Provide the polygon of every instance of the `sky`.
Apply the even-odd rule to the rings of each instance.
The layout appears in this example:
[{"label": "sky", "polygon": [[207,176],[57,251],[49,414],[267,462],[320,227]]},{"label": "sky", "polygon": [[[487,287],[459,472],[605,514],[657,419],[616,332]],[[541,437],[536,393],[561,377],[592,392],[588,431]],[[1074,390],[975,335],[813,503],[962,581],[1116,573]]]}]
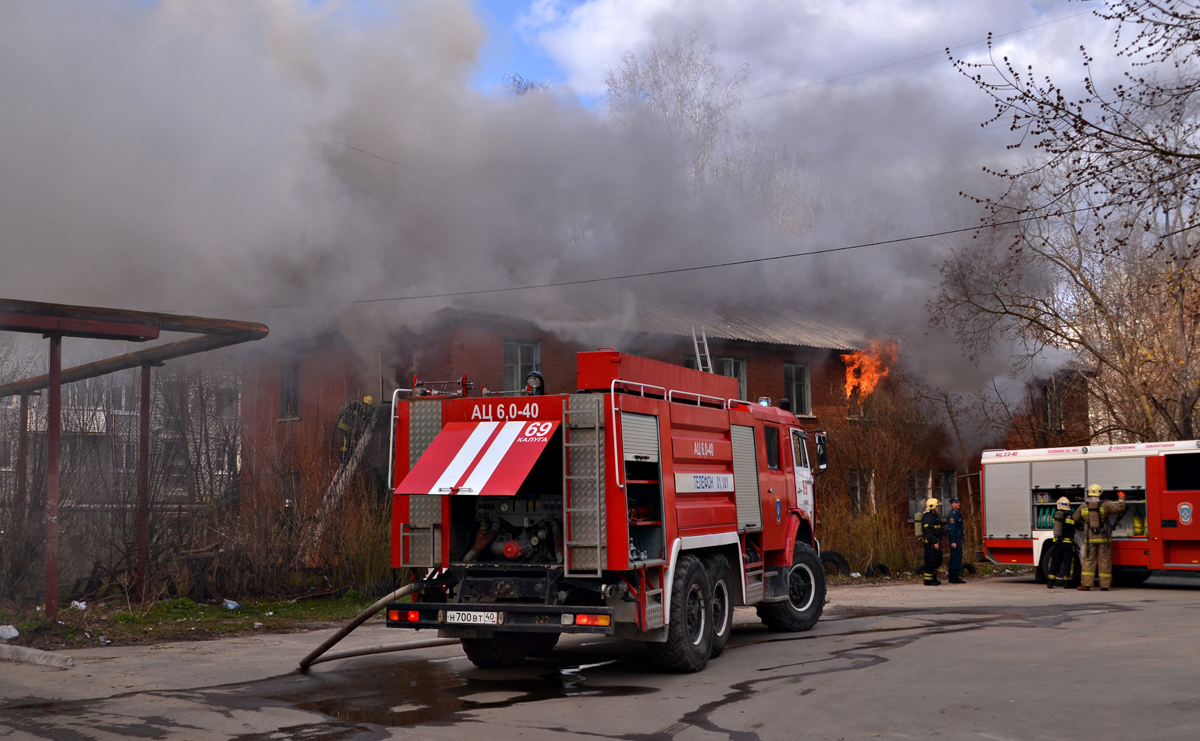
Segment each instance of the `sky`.
[{"label": "sky", "polygon": [[[979,128],[992,111],[990,101],[948,63],[944,49],[973,60],[986,59],[986,35],[996,33],[996,51],[1067,81],[1080,78],[1078,47],[1087,44],[1105,75],[1113,28],[1088,13],[1097,3],[1017,0],[707,0],[9,0],[0,9],[0,296],[233,316],[267,322],[274,338],[295,338],[334,327],[371,345],[384,328],[418,327],[455,296],[392,303],[375,299],[509,287],[841,247],[973,226],[980,214],[968,195],[990,196],[998,185],[982,169],[1017,165],[1030,150],[1009,151],[1006,127]],[[596,329],[629,326],[638,302],[653,294],[677,301],[787,308],[900,340],[933,380],[972,385],[999,371],[965,366],[952,342],[929,328],[927,302],[937,291],[939,264],[970,234],[660,279],[506,293],[494,298],[506,312],[535,316],[574,339],[598,338]],[[642,58],[653,44],[692,36],[715,52],[727,75],[747,73],[736,125],[749,127],[783,162],[755,162],[763,173],[789,172],[802,230],[785,234],[772,227],[761,201],[721,180],[697,189],[679,181],[681,150],[659,132],[614,121],[605,104],[605,77],[628,54]],[[505,96],[504,77],[510,74],[547,84],[554,95]],[[572,317],[571,306],[588,306],[591,317]]]}]

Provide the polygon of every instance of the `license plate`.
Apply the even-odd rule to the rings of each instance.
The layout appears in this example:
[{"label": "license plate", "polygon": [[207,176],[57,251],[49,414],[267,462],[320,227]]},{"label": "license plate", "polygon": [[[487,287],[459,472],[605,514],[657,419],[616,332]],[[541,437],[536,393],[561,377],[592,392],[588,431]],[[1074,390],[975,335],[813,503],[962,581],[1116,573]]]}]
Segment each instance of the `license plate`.
[{"label": "license plate", "polygon": [[457,611],[446,611],[446,623],[494,625],[498,624],[498,612],[490,612]]}]

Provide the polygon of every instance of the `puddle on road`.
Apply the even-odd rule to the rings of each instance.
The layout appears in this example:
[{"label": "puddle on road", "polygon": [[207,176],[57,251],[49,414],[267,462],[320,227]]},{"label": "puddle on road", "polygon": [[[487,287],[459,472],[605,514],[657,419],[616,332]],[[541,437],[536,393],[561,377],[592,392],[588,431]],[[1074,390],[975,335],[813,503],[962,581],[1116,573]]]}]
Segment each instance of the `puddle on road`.
[{"label": "puddle on road", "polygon": [[[543,662],[508,671],[458,673],[452,665],[426,660],[414,660],[302,675],[296,674],[226,688],[206,694],[211,701],[234,707],[261,707],[264,700],[318,713],[350,723],[367,723],[385,726],[404,726],[440,721],[452,721],[456,715],[474,710],[503,708],[553,699],[623,697],[653,693],[657,688],[623,684],[607,684],[596,681],[615,660],[591,664],[563,663],[554,666]],[[628,675],[627,671],[619,669],[612,676]]]}]

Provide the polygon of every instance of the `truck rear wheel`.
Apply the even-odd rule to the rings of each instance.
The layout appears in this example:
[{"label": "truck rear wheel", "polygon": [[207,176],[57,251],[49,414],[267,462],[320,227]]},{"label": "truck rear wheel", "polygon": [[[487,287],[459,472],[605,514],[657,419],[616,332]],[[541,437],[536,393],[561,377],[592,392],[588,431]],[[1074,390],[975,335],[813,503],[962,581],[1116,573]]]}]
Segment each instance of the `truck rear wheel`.
[{"label": "truck rear wheel", "polygon": [[528,645],[523,634],[506,633],[487,638],[461,638],[462,648],[470,661],[479,668],[510,668],[520,665],[524,660],[528,651]]},{"label": "truck rear wheel", "polygon": [[788,575],[788,598],[779,602],[761,603],[756,606],[758,616],[769,629],[779,632],[794,632],[810,630],[817,622],[823,612],[826,590],[824,570],[815,551],[805,543],[797,543],[794,550],[793,563]]},{"label": "truck rear wheel", "polygon": [[711,622],[712,618],[711,587],[704,567],[695,556],[688,554],[679,555],[674,574],[666,641],[662,643],[649,643],[648,648],[652,661],[661,667],[670,671],[684,673],[700,671],[705,667],[711,654],[712,638]]},{"label": "truck rear wheel", "polygon": [[710,657],[714,658],[720,655],[728,642],[732,627],[733,610],[732,593],[732,572],[727,558],[720,554],[710,554],[703,559],[711,587],[712,617],[712,644]]}]

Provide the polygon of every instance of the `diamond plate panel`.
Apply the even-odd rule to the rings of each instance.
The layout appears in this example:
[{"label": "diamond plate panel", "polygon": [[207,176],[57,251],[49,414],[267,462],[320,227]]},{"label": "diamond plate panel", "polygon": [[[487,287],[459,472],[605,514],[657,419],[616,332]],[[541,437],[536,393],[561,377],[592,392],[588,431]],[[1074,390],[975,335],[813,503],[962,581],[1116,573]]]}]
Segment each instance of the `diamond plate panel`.
[{"label": "diamond plate panel", "polygon": [[569,448],[569,475],[587,478],[569,479],[570,507],[587,511],[571,513],[571,540],[598,543],[601,547],[587,546],[571,546],[571,571],[600,570],[606,565],[606,519],[603,505],[604,457],[604,396],[589,394],[577,394],[568,396],[567,407],[569,417],[568,442],[581,446]]},{"label": "diamond plate panel", "polygon": [[434,524],[440,524],[442,509],[442,497],[434,495],[409,495],[409,522],[415,527],[428,527]]},{"label": "diamond plate panel", "polygon": [[409,440],[410,469],[414,466],[442,428],[442,402],[438,400],[423,400],[418,399],[410,401]]},{"label": "diamond plate panel", "polygon": [[409,560],[403,562],[405,566],[430,568],[441,560],[437,557],[441,552],[441,533],[440,528],[428,527],[430,528],[413,528],[408,531]]},{"label": "diamond plate panel", "polygon": [[646,629],[650,630],[663,627],[665,623],[664,618],[665,613],[662,602],[663,594],[660,592],[656,593],[647,593],[646,620]]}]

